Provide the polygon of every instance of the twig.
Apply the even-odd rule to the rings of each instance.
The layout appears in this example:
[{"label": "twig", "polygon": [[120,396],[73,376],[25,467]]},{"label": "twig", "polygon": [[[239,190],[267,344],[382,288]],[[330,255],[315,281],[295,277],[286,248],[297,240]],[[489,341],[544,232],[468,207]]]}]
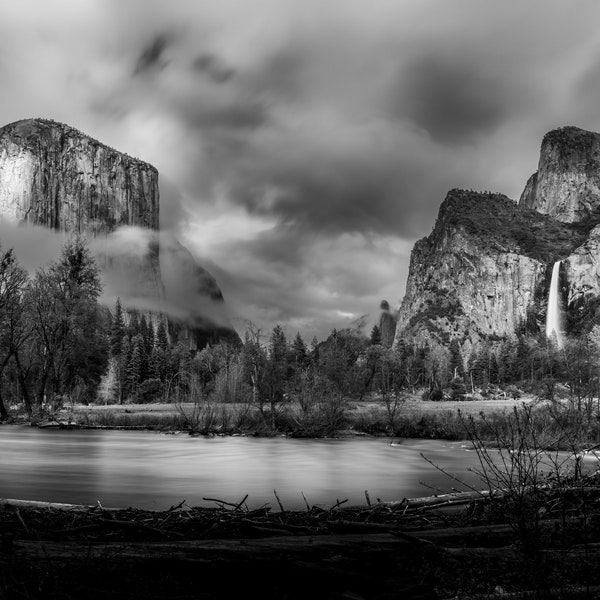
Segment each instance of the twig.
[{"label": "twig", "polygon": [[[419,484],[427,488],[438,492],[442,494],[446,494],[447,492],[437,487],[427,483],[421,480],[419,480]],[[452,488],[452,490],[457,491],[459,491],[454,488]]]},{"label": "twig", "polygon": [[185,499],[180,502],[180,503],[176,505],[172,505],[168,510],[167,512],[170,512],[178,510],[187,504]]},{"label": "twig", "polygon": [[234,508],[234,509],[239,505],[225,501],[219,499],[204,497],[201,499],[208,502],[214,502],[223,505],[229,506]]},{"label": "twig", "polygon": [[26,534],[29,534],[30,532],[26,524],[21,515],[18,507],[14,507],[17,518],[18,519]]},{"label": "twig", "polygon": [[334,506],[332,506],[329,510],[331,511],[345,503],[348,502],[348,499],[347,499],[340,501],[341,500],[337,500]]},{"label": "twig", "polygon": [[107,519],[101,518],[100,522],[110,525],[114,525],[123,527],[128,528],[134,528],[149,531],[162,536],[169,535],[174,535],[180,537],[185,537],[184,535],[178,532],[172,531],[167,531],[148,526],[138,522],[134,522],[118,520],[114,519]]},{"label": "twig", "polygon": [[281,512],[285,512],[285,510],[276,491],[277,490],[273,490],[275,496],[279,505]]},{"label": "twig", "polygon": [[235,506],[234,511],[236,511],[240,509],[240,508],[248,498],[248,494],[246,494],[242,500]]},{"label": "twig", "polygon": [[453,480],[467,487],[473,491],[481,494],[481,492],[475,488],[458,478],[458,477],[447,471],[442,467],[434,463],[429,459],[422,453],[420,453],[420,456],[431,465],[436,469],[443,473],[445,475],[449,477]]},{"label": "twig", "polygon": [[301,494],[304,500],[305,504],[307,508],[307,511],[310,511],[310,507],[308,502],[303,492],[301,490]]},{"label": "twig", "polygon": [[371,506],[371,502],[368,491],[369,490],[365,490],[364,492],[366,499],[367,504],[370,508]]}]

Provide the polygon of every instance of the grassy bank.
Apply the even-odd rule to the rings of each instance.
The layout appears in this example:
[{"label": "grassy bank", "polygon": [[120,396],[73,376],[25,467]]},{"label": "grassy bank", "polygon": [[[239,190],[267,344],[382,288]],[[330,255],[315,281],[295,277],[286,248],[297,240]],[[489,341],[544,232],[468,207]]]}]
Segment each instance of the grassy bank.
[{"label": "grassy bank", "polygon": [[529,426],[537,444],[541,447],[568,450],[590,447],[600,443],[600,422],[597,405],[588,403],[581,406],[569,401],[556,402],[540,401],[531,396],[517,400],[507,399],[481,400],[466,402],[431,402],[411,397],[399,406],[392,416],[382,401],[349,402],[332,408],[303,411],[299,405],[290,403],[273,413],[247,404],[219,403],[169,403],[106,405],[75,405],[56,411],[44,419],[41,424],[82,427],[145,429],[167,432],[185,432],[204,435],[246,435],[265,436],[282,435],[313,438],[363,435],[423,439],[468,440],[474,436],[493,445],[498,439],[513,435],[510,417],[516,408],[527,407],[530,412]]},{"label": "grassy bank", "polygon": [[[129,428],[142,428],[163,431],[184,431],[201,434],[284,435],[303,437],[316,437],[350,435],[363,435],[456,440],[467,438],[465,429],[457,411],[477,417],[482,413],[492,419],[501,419],[503,413],[523,404],[522,400],[517,401],[505,399],[467,402],[430,402],[411,397],[399,407],[392,420],[383,401],[350,402],[333,410],[302,411],[299,405],[290,404],[277,411],[273,418],[268,409],[261,413],[257,408],[245,404],[205,403],[101,405],[77,405],[60,410],[52,416],[52,421],[86,427]],[[533,398],[527,398],[524,403],[531,403]]]}]

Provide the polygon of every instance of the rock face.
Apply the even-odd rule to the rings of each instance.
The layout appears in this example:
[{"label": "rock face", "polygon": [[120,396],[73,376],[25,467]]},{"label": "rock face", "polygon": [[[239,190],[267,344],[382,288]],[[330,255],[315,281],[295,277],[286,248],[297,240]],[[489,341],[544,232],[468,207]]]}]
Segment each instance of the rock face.
[{"label": "rock face", "polygon": [[94,234],[106,234],[123,225],[144,227],[159,231],[159,194],[157,170],[149,164],[116,151],[66,125],[40,119],[31,119],[10,124],[0,129],[0,214],[18,221],[50,227],[59,231]]},{"label": "rock face", "polygon": [[600,225],[593,228],[585,242],[563,261],[563,268],[562,285],[567,306],[569,310],[568,314],[569,320],[568,325],[573,333],[583,333],[587,328],[586,323],[599,320],[600,312]]},{"label": "rock face", "polygon": [[600,134],[565,126],[547,133],[542,142],[538,170],[527,182],[518,204],[503,195],[451,190],[441,206],[438,218],[430,236],[417,242],[412,253],[406,292],[399,311],[396,344],[404,336],[425,331],[439,341],[470,336],[505,337],[521,331],[538,332],[543,330],[551,271],[556,260],[562,260],[560,289],[567,313],[567,333],[583,333],[600,321]]},{"label": "rock face", "polygon": [[565,258],[576,248],[585,242],[586,234],[579,226],[561,222],[515,203],[505,195],[451,190],[441,206],[437,220],[431,235],[417,242],[412,252],[406,293],[399,310],[396,341],[406,334],[425,331],[439,341],[446,343],[452,338],[469,336],[506,337],[519,331],[539,329],[545,315],[545,302],[551,269],[556,260]]},{"label": "rock face", "polygon": [[453,189],[446,197],[431,235],[417,242],[412,252],[406,294],[401,305],[398,318],[398,333],[423,326],[443,341],[468,331],[483,335],[506,336],[526,323],[529,307],[533,304],[536,287],[544,279],[545,263],[536,257],[523,254],[512,236],[505,237],[488,231],[487,216],[497,215],[493,227],[508,228],[516,209],[514,202],[502,195],[480,194]]},{"label": "rock face", "polygon": [[544,136],[541,147],[538,171],[531,176],[519,201],[520,205],[551,216],[558,220],[569,223],[581,222],[586,219],[597,219],[600,214],[600,135],[574,127],[564,127],[550,132]]},{"label": "rock face", "polygon": [[[0,216],[16,223],[43,226],[62,232],[84,234],[95,239],[93,245],[104,283],[117,295],[122,297],[127,308],[151,312],[154,306],[169,306],[161,273],[161,257],[168,262],[173,257],[159,248],[159,197],[158,172],[152,165],[119,152],[66,125],[43,119],[31,119],[12,123],[0,129]],[[169,314],[171,329],[193,349],[223,337],[238,338],[226,319],[223,297],[214,278],[197,264],[189,252],[182,247],[175,253],[185,264],[187,284],[193,287],[198,305],[179,306]],[[219,307],[206,316],[203,304],[204,299]],[[211,318],[215,312],[221,313],[218,321]]]}]

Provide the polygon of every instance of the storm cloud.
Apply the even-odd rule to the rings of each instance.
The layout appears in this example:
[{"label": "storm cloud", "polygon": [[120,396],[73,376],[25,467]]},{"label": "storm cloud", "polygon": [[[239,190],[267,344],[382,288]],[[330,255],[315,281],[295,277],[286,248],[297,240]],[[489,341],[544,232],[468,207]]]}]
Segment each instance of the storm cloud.
[{"label": "storm cloud", "polygon": [[161,224],[186,240],[200,262],[216,276],[228,301],[240,319],[252,319],[265,329],[281,321],[292,334],[301,327],[307,336],[322,335],[365,313],[376,312],[381,297],[396,305],[404,292],[410,249],[416,239],[428,234],[447,190],[454,187],[496,190],[517,198],[537,163],[540,141],[547,130],[568,124],[599,131],[600,36],[597,32],[600,7],[594,0],[582,0],[574,6],[557,0],[486,4],[478,0],[332,0],[328,2],[291,0],[145,1],[58,0],[52,3],[6,1],[0,7],[0,82],[5,93],[0,111],[1,123],[32,116],[45,116],[69,123],[112,146],[156,165],[161,175]]}]

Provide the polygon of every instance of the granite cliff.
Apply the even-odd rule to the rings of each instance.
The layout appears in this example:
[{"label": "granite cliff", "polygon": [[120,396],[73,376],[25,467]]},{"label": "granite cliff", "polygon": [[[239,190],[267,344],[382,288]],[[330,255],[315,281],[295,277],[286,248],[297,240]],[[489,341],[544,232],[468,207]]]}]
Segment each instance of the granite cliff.
[{"label": "granite cliff", "polygon": [[568,223],[580,222],[589,219],[600,219],[600,134],[573,127],[564,127],[550,132],[544,136],[541,147],[538,169],[529,179],[519,201],[520,205],[551,216],[556,219]]},{"label": "granite cliff", "polygon": [[404,336],[423,334],[445,343],[454,338],[478,337],[501,338],[525,331],[536,333],[543,329],[547,296],[553,264],[561,259],[561,290],[567,309],[567,327],[573,332],[583,331],[590,326],[600,305],[600,197],[600,135],[573,127],[567,127],[548,132],[542,142],[538,171],[529,179],[518,203],[501,194],[451,190],[442,204],[432,233],[416,243],[411,256],[406,292],[399,310],[396,343]]},{"label": "granite cliff", "polygon": [[[83,234],[93,239],[93,245],[104,282],[115,294],[123,297],[127,308],[148,311],[154,306],[169,306],[169,289],[165,290],[161,273],[161,261],[177,266],[185,275],[189,287],[193,287],[199,306],[187,305],[187,310],[168,315],[172,333],[183,339],[194,349],[222,337],[233,339],[238,337],[228,324],[222,295],[214,278],[197,264],[191,254],[178,248],[175,258],[171,256],[171,245],[161,250],[159,243],[159,195],[158,172],[152,165],[117,151],[67,125],[44,119],[28,119],[9,124],[0,129],[0,216],[17,224],[28,224],[46,227],[60,232]],[[115,242],[123,231],[129,231],[137,242],[115,246]],[[205,299],[210,301],[211,309],[207,315],[207,304],[202,305]]]}]

